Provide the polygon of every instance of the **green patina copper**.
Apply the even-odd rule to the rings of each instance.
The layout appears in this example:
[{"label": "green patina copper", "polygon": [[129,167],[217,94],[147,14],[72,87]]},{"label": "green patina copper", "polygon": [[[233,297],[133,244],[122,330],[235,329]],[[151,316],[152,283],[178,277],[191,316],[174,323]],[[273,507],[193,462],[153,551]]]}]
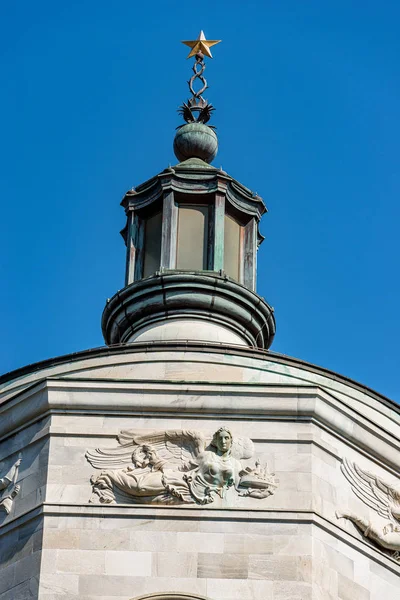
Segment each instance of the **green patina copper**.
[{"label": "green patina copper", "polygon": [[218,141],[217,136],[213,129],[202,123],[189,123],[179,128],[175,136],[174,143],[174,152],[179,161],[184,161],[191,158],[199,158],[210,164],[217,154],[218,146]]}]

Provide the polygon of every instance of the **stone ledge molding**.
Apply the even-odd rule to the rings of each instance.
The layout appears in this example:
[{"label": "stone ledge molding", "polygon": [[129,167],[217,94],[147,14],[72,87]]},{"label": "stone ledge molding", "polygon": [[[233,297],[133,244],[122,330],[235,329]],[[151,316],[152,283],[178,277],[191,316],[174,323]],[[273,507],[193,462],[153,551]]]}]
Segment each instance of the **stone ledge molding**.
[{"label": "stone ledge molding", "polygon": [[396,402],[361,384],[342,375],[296,358],[268,351],[240,346],[230,346],[220,343],[175,342],[159,342],[140,342],[112,347],[102,347],[44,360],[0,376],[0,396],[5,400],[14,393],[46,378],[91,373],[105,368],[134,366],[149,362],[149,352],[152,352],[152,362],[178,363],[184,360],[190,364],[198,362],[244,369],[248,368],[261,373],[268,373],[303,380],[309,384],[311,379],[317,380],[322,387],[363,403],[367,407],[389,416],[396,425],[400,425],[400,406]]},{"label": "stone ledge molding", "polygon": [[[195,520],[239,522],[249,520],[249,511],[246,509],[230,507],[222,510],[218,508],[196,509],[183,505],[178,508],[172,506],[142,505],[105,505],[56,503],[44,503],[8,521],[4,526],[0,527],[0,537],[32,520],[50,516],[91,518],[93,517],[110,518],[114,517],[130,519],[134,518],[153,519]],[[371,559],[400,576],[400,564],[389,556],[385,555],[359,535],[351,533],[325,518],[315,511],[305,510],[293,511],[261,508],[251,511],[253,516],[252,522],[256,521],[262,523],[275,523],[308,524],[313,525],[355,549],[366,557]]]},{"label": "stone ledge molding", "polygon": [[[318,386],[337,396],[343,401],[352,406],[360,405],[363,414],[374,414],[372,420],[380,419],[385,421],[385,426],[388,430],[397,431],[400,421],[400,406],[391,400],[358,383],[338,374],[294,358],[254,349],[216,344],[182,342],[174,344],[169,342],[147,343],[138,343],[110,348],[106,347],[85,351],[51,359],[22,368],[0,377],[0,406],[16,395],[47,378],[65,378],[70,377],[91,380],[96,379],[96,373],[115,368],[122,374],[127,370],[149,364],[149,352],[151,352],[151,362],[157,365],[161,363],[170,364],[177,364],[184,361],[193,367],[196,363],[211,364],[215,367],[250,370],[263,376],[280,377],[285,379],[295,381],[297,385]],[[123,375],[109,381],[132,381],[132,379]],[[268,385],[268,382],[252,381],[252,387]],[[152,383],[142,378],[143,383]],[[189,379],[187,383],[196,383]]]},{"label": "stone ledge molding", "polygon": [[[0,439],[52,413],[76,413],[130,416],[174,416],[183,414],[187,417],[206,418],[216,414],[232,419],[289,419],[313,422],[326,429],[346,443],[361,449],[398,472],[400,461],[399,439],[358,412],[319,387],[306,386],[282,387],[264,385],[256,388],[248,384],[234,386],[214,385],[209,386],[158,382],[144,392],[141,382],[127,383],[103,381],[61,380],[49,379],[20,394],[0,407]],[[172,404],[170,400],[171,393],[181,398]],[[234,401],[230,400],[229,394],[234,395]],[[194,399],[186,398],[194,395]]]}]

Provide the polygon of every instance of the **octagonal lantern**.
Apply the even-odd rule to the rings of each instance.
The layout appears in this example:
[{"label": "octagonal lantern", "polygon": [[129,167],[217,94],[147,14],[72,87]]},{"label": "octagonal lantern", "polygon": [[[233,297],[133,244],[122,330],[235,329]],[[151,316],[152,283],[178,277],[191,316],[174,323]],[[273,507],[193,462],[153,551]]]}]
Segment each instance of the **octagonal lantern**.
[{"label": "octagonal lantern", "polygon": [[125,287],[112,297],[104,309],[102,320],[103,335],[107,344],[181,340],[244,345],[268,349],[275,334],[275,321],[272,308],[255,293],[256,279],[256,257],[258,245],[263,239],[258,230],[259,221],[266,209],[262,199],[221,170],[211,166],[199,158],[191,158],[165,171],[126,194],[122,201],[127,215],[127,224],[122,233],[127,247]]},{"label": "octagonal lantern", "polygon": [[166,170],[152,179],[126,194],[122,202],[127,214],[127,224],[122,233],[127,247],[126,276],[126,285],[165,270],[194,271],[212,271],[223,272],[230,278],[242,284],[251,290],[255,290],[256,280],[256,259],[257,247],[263,239],[258,230],[258,223],[266,208],[261,198],[250,191],[221,170],[212,167],[201,160],[193,158]]}]

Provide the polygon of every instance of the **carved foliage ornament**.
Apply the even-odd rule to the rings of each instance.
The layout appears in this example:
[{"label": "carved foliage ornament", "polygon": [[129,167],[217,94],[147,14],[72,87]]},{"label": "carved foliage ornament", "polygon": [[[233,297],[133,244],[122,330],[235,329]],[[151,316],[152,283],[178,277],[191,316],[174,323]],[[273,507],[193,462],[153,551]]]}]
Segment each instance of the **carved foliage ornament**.
[{"label": "carved foliage ornament", "polygon": [[[373,516],[372,520],[357,515],[349,511],[336,511],[337,519],[344,518],[351,520],[364,535],[372,540],[383,549],[389,550],[393,559],[400,560],[400,487],[394,487],[373,474],[360,468],[357,464],[350,461],[345,458],[341,466],[342,472],[350,483],[353,491],[357,497],[373,510]],[[387,520],[385,525],[383,519]]]},{"label": "carved foliage ornament", "polygon": [[93,494],[90,501],[105,503],[152,503],[169,504],[192,503],[203,505],[212,503],[216,497],[224,498],[228,489],[232,488],[241,496],[249,496],[255,498],[265,498],[274,493],[277,483],[273,475],[257,461],[254,468],[247,467],[243,469],[240,461],[254,456],[254,446],[250,439],[243,437],[233,437],[229,429],[221,428],[212,435],[206,435],[199,431],[191,430],[170,430],[166,431],[124,430],[118,436],[119,447],[109,449],[98,449],[86,452],[86,457],[92,466],[101,471],[91,477]]},{"label": "carved foliage ornament", "polygon": [[22,460],[20,456],[16,462],[2,478],[0,478],[0,510],[8,514],[10,513],[15,497],[17,496],[20,490],[20,486],[16,482],[18,477],[19,467]]}]

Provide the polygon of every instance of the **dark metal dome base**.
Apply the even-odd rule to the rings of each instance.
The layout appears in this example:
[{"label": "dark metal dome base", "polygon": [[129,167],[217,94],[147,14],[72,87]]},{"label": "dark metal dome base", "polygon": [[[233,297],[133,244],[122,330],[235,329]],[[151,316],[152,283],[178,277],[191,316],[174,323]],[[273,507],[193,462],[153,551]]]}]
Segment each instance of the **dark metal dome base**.
[{"label": "dark metal dome base", "polygon": [[248,346],[269,349],[275,334],[275,321],[272,308],[259,296],[245,287],[226,277],[223,273],[211,272],[187,272],[174,270],[163,272],[131,284],[118,292],[109,300],[103,312],[102,321],[102,330],[106,344],[110,345],[129,342],[139,331],[166,320],[179,319],[195,319],[222,326],[239,336]]}]

